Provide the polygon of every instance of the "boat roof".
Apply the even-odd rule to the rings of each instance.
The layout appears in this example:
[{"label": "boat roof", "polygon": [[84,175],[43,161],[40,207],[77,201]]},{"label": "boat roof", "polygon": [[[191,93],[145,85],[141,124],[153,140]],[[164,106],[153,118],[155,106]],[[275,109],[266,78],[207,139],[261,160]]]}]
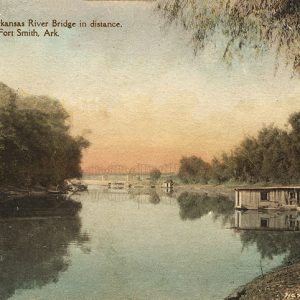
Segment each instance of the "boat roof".
[{"label": "boat roof", "polygon": [[257,191],[274,190],[300,190],[300,186],[275,186],[269,187],[269,186],[267,187],[242,187],[236,188],[233,190],[238,191]]}]

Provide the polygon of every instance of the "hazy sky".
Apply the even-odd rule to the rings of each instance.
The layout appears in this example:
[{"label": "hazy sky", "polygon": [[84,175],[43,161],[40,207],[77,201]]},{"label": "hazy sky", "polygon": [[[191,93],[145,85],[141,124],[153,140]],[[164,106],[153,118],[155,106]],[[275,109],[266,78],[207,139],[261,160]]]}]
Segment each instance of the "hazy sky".
[{"label": "hazy sky", "polygon": [[93,20],[122,23],[123,27],[116,29],[110,28],[59,30],[61,36],[57,38],[0,38],[1,61],[0,80],[15,89],[19,89],[27,93],[49,95],[60,99],[70,113],[74,133],[85,133],[90,130],[88,137],[93,145],[84,153],[83,166],[121,164],[129,166],[139,162],[157,165],[178,161],[182,155],[196,154],[208,159],[224,150],[229,150],[248,134],[253,134],[264,124],[274,123],[280,126],[284,125],[290,113],[300,109],[300,79],[290,79],[290,73],[282,69],[274,78],[274,62],[271,56],[243,61],[229,68],[222,63],[212,49],[208,49],[203,55],[195,57],[187,34],[176,27],[166,29],[163,21],[154,11],[154,2],[86,2],[79,0],[30,0],[0,0],[1,18],[8,21],[21,21],[31,18],[41,21],[48,21],[52,19],[89,22]]}]

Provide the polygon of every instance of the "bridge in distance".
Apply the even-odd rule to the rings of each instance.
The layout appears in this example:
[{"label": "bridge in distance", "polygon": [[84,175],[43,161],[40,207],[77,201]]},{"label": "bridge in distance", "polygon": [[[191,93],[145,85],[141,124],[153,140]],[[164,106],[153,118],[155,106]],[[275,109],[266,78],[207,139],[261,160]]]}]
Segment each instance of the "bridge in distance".
[{"label": "bridge in distance", "polygon": [[130,168],[122,165],[110,165],[106,167],[100,166],[92,166],[85,168],[84,173],[86,175],[130,175],[128,174],[135,175],[145,175],[149,174],[152,170],[157,169],[163,174],[175,174],[177,173],[179,168],[179,164],[173,163],[168,163],[170,164],[166,164],[159,166],[155,166],[147,164],[138,164]]}]

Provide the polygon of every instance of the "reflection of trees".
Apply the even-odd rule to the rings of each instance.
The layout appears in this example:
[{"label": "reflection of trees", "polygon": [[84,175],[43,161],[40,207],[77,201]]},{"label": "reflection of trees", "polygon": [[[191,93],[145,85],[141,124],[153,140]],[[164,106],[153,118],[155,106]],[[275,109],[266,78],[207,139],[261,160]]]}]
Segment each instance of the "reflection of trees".
[{"label": "reflection of trees", "polygon": [[25,197],[5,200],[1,201],[0,210],[0,217],[29,217],[54,216],[71,216],[76,215],[81,208],[81,203],[75,201],[69,198],[62,196],[52,196],[50,197]]},{"label": "reflection of trees", "polygon": [[285,259],[285,263],[289,263],[293,262],[300,261],[300,234],[292,232],[275,232],[263,231],[248,230],[240,232],[240,237],[244,247],[255,244],[263,259],[266,257],[270,259],[277,255],[281,255],[287,253],[287,255]]},{"label": "reflection of trees", "polygon": [[177,199],[180,209],[180,216],[183,220],[200,218],[211,212],[213,213],[213,217],[215,220],[221,217],[223,224],[225,224],[231,221],[234,210],[234,202],[230,200],[227,196],[221,195],[213,196],[209,196],[206,194],[193,193],[187,192],[183,192]]},{"label": "reflection of trees", "polygon": [[160,198],[156,191],[155,190],[151,190],[150,193],[150,195],[149,202],[153,204],[158,204],[160,202]]},{"label": "reflection of trees", "polygon": [[0,299],[7,299],[11,297],[17,289],[27,289],[37,287],[41,287],[46,284],[58,281],[60,273],[66,271],[70,263],[68,259],[68,245],[72,242],[76,242],[80,246],[89,239],[81,234],[81,225],[79,216],[69,216],[62,218],[37,218],[36,213],[34,218],[20,218],[0,219]]}]

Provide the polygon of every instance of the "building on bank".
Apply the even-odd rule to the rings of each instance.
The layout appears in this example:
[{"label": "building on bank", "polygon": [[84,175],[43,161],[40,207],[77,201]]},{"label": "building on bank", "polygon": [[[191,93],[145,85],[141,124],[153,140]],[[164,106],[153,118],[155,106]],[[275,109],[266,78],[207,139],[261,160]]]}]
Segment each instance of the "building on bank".
[{"label": "building on bank", "polygon": [[235,189],[235,208],[238,209],[300,209],[300,186],[296,186],[292,187],[254,187],[246,188],[248,187],[238,188]]}]

